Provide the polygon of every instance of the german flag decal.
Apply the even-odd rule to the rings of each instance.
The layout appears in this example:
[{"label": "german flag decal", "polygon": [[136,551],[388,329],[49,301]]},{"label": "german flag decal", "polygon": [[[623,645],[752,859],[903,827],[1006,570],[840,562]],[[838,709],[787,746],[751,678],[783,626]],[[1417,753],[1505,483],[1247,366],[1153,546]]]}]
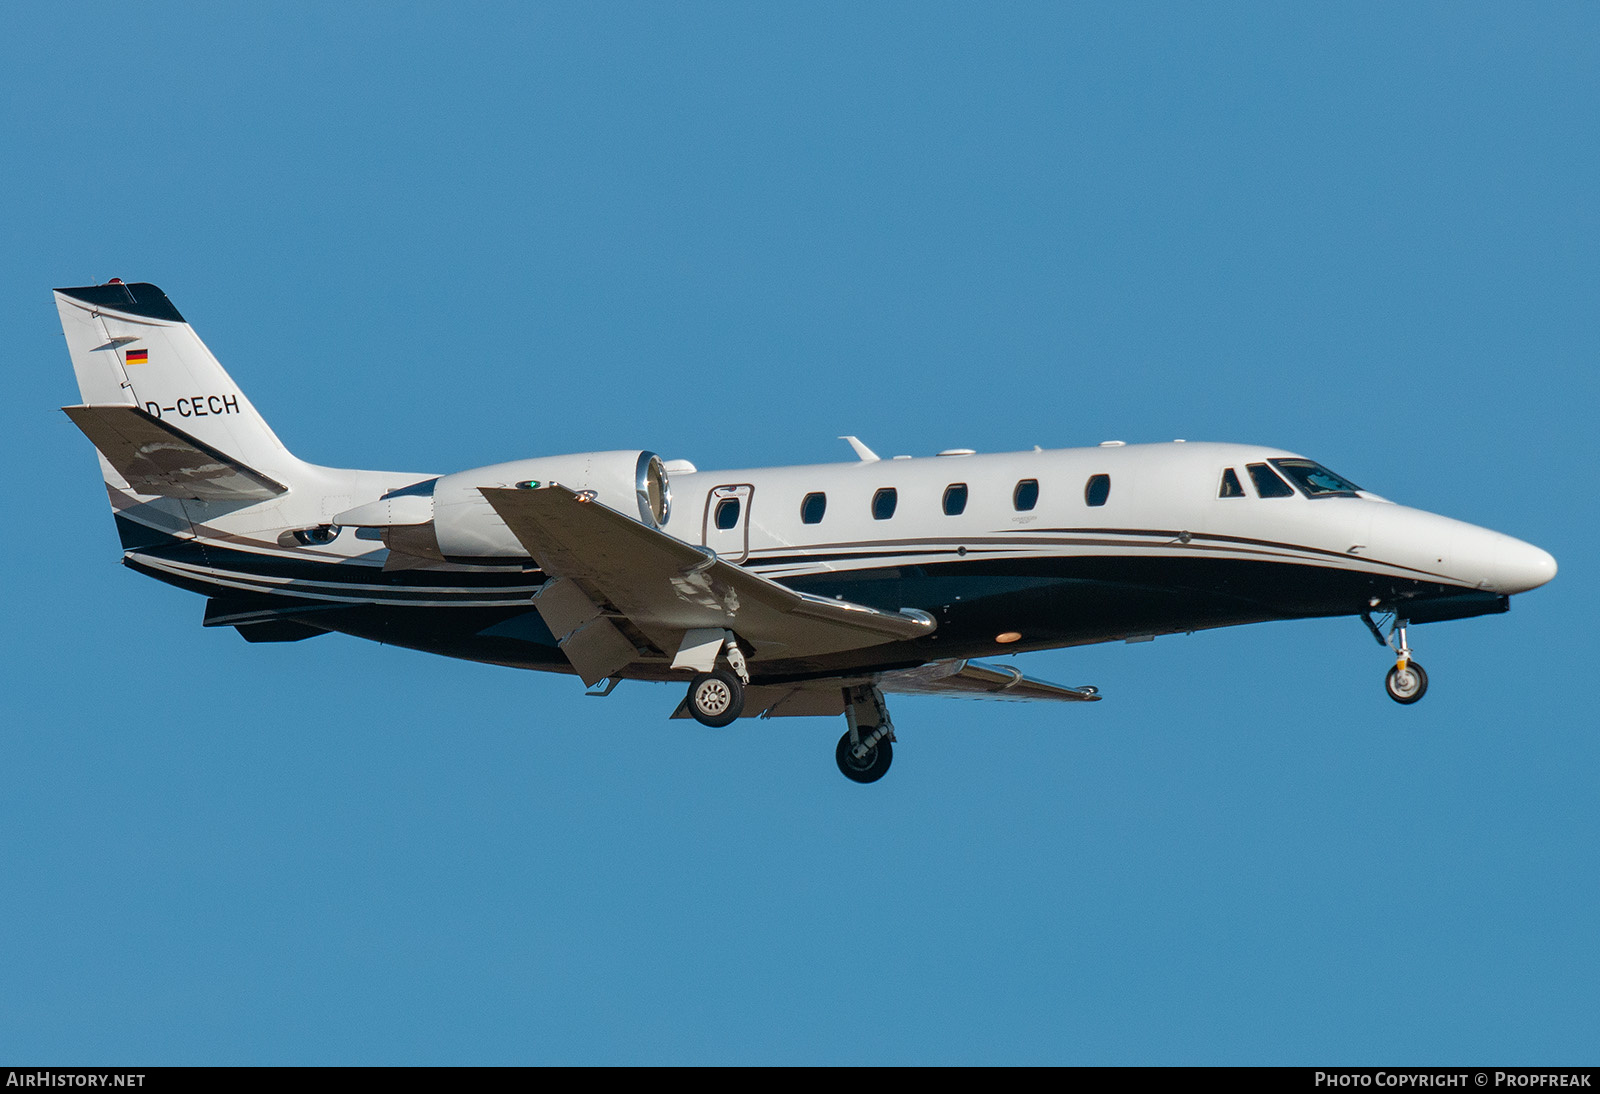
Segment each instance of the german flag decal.
[{"label": "german flag decal", "polygon": [[127,365],[144,364],[148,362],[148,351],[143,349],[131,349],[126,352],[125,360]]}]

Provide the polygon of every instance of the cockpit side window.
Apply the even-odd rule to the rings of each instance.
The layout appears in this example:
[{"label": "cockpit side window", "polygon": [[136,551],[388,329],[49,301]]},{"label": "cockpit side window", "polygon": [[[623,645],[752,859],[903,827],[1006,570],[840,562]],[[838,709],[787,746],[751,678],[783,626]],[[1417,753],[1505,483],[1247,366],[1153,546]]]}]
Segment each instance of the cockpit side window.
[{"label": "cockpit side window", "polygon": [[1356,497],[1360,488],[1311,460],[1299,458],[1269,460],[1271,464],[1291,479],[1303,493],[1312,498],[1336,496]]},{"label": "cockpit side window", "polygon": [[1245,497],[1245,492],[1234,469],[1230,467],[1223,470],[1218,498]]},{"label": "cockpit side window", "polygon": [[1294,495],[1294,490],[1265,463],[1253,463],[1246,466],[1259,497],[1264,498],[1290,497]]}]

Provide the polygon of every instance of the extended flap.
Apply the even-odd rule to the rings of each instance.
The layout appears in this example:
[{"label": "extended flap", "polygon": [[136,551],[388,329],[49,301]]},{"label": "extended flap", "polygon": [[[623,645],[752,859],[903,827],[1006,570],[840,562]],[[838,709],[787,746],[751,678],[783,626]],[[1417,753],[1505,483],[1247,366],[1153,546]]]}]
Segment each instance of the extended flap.
[{"label": "extended flap", "polygon": [[1010,700],[1099,701],[1098,691],[1091,687],[1068,687],[1030,678],[1014,667],[963,660],[950,660],[931,663],[917,668],[891,671],[880,674],[879,685],[883,691],[894,693],[956,695],[972,698],[986,698]]}]

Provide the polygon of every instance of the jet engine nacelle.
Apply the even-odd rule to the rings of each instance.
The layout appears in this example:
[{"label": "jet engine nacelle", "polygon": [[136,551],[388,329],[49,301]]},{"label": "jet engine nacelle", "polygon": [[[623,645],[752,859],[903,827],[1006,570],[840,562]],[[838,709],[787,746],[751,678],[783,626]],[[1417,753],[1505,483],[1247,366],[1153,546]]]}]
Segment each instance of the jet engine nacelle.
[{"label": "jet engine nacelle", "polygon": [[381,527],[385,544],[392,552],[428,559],[528,557],[527,551],[481,494],[481,487],[538,487],[557,484],[579,492],[591,492],[596,500],[651,527],[661,527],[669,517],[671,485],[660,457],[648,451],[626,450],[575,454],[514,461],[459,472],[393,492],[378,501],[340,515],[336,520],[339,524]]}]

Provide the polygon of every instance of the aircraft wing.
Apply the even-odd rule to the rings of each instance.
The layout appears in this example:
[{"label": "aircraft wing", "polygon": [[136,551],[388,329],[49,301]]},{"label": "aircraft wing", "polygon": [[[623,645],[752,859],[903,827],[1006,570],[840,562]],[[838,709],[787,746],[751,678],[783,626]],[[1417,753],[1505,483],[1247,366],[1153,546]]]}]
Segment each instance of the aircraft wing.
[{"label": "aircraft wing", "polygon": [[691,630],[732,630],[753,647],[753,660],[834,653],[923,636],[934,631],[934,619],[916,610],[891,611],[803,594],[718,558],[715,553],[660,532],[561,485],[538,488],[482,488],[481,493],[548,576],[568,580],[550,582],[534,603],[586,683],[606,677],[636,658],[637,652],[604,612],[607,605],[669,656],[680,650]]},{"label": "aircraft wing", "polygon": [[[970,698],[1016,701],[1099,701],[1099,694],[1092,688],[1073,688],[1033,679],[1010,667],[957,659],[934,662],[917,668],[856,676],[799,681],[787,684],[753,686],[747,689],[743,717],[834,716],[844,713],[844,690],[851,685],[873,682],[885,693],[947,695]],[[671,717],[690,718],[686,700]]]},{"label": "aircraft wing", "polygon": [[287,487],[131,404],[69,406],[62,408],[135,492],[143,495],[215,501],[261,501],[286,493]]},{"label": "aircraft wing", "polygon": [[[746,688],[742,718],[805,716],[833,717],[843,714],[845,709],[844,682],[840,677],[776,685],[754,685]],[[685,698],[670,717],[674,719],[692,718]]]},{"label": "aircraft wing", "polygon": [[1012,667],[965,660],[937,661],[914,669],[896,670],[881,674],[878,683],[882,691],[896,693],[954,695],[965,697],[1020,701],[1039,700],[1062,701],[1099,701],[1096,689],[1068,687],[1030,678]]}]

